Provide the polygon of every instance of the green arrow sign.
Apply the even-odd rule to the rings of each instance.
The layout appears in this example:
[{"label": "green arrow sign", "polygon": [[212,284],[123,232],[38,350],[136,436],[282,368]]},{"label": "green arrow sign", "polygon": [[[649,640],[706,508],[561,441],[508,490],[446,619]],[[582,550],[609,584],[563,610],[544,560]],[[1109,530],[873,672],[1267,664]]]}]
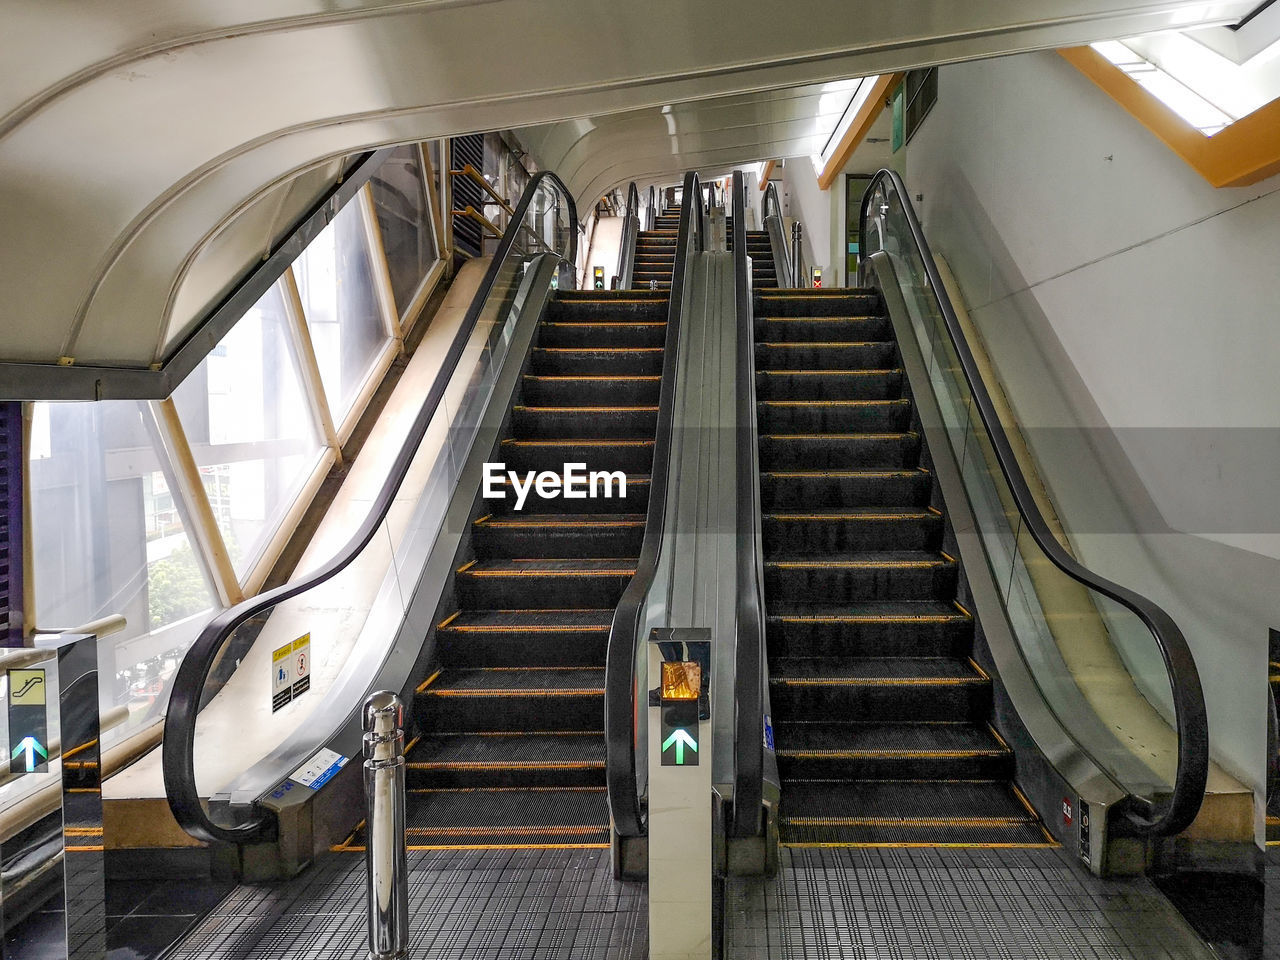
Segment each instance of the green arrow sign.
[{"label": "green arrow sign", "polygon": [[686,730],[677,727],[662,744],[662,752],[664,753],[674,745],[675,751],[675,765],[684,765],[684,751],[686,744],[694,753],[698,753],[698,743]]},{"label": "green arrow sign", "polygon": [[26,772],[33,772],[38,764],[36,757],[37,753],[42,759],[47,759],[48,755],[47,750],[32,736],[26,736],[12,749],[11,758],[17,758],[23,754]]}]

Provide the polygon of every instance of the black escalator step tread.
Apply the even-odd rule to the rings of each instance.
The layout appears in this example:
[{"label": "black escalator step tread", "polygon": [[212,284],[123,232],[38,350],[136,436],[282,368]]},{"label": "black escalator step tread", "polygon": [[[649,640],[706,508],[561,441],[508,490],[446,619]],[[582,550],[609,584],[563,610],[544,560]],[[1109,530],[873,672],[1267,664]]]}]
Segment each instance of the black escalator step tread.
[{"label": "black escalator step tread", "polygon": [[973,619],[955,604],[938,602],[840,604],[790,604],[771,600],[768,607],[766,627],[770,657],[850,657],[875,656],[958,657],[967,655],[972,647]]},{"label": "black escalator step tread", "polygon": [[929,503],[933,476],[926,470],[915,468],[908,470],[817,470],[763,471],[760,476],[762,506],[765,511],[799,507],[831,507],[862,504],[890,506],[923,506]]},{"label": "black escalator step tread", "polygon": [[530,374],[563,376],[578,375],[661,375],[664,351],[662,346],[638,348],[603,348],[591,347],[533,348],[529,370]]},{"label": "black escalator step tread", "polygon": [[598,787],[572,788],[501,788],[454,790],[414,790],[409,792],[406,833],[409,846],[503,845],[558,846],[607,845],[609,837],[606,789]]},{"label": "black escalator step tread", "polygon": [[884,341],[892,337],[892,330],[886,318],[875,316],[840,317],[764,317],[758,314],[755,318],[754,331],[757,342],[779,343],[786,342]]},{"label": "black escalator step tread", "polygon": [[991,706],[991,681],[970,663],[952,658],[778,658],[770,657],[770,698],[775,717],[780,721],[865,720],[896,721],[918,720],[973,721],[986,716]]},{"label": "black escalator step tread", "polygon": [[665,321],[668,311],[668,295],[644,291],[619,291],[613,292],[591,291],[579,293],[559,293],[548,306],[543,318],[547,322],[566,323],[579,323],[605,320],[651,322]]},{"label": "black escalator step tread", "polygon": [[604,669],[600,668],[564,668],[552,669],[513,667],[509,668],[448,668],[414,697],[414,712],[422,730],[432,734],[477,732],[594,731],[603,728]]},{"label": "black escalator step tread", "polygon": [[658,405],[589,406],[585,405],[561,406],[536,406],[514,405],[510,421],[515,439],[534,439],[611,438],[638,439],[653,436],[657,427]]},{"label": "black escalator step tread", "polygon": [[539,327],[539,347],[593,347],[597,348],[662,346],[665,342],[666,322],[634,322],[626,321],[614,322],[585,321],[573,323],[542,322]]},{"label": "black escalator step tread", "polygon": [[796,317],[878,315],[882,313],[882,300],[874,290],[833,289],[823,290],[808,289],[755,295],[754,311],[755,317]]},{"label": "black escalator step tread", "polygon": [[778,765],[784,780],[1002,779],[1012,774],[1012,752],[987,724],[936,722],[829,721],[775,723]]},{"label": "black escalator step tread", "polygon": [[406,757],[408,780],[410,787],[602,786],[605,762],[605,744],[603,731],[587,733],[520,733],[431,735],[422,737]]},{"label": "black escalator step tread", "polygon": [[903,378],[900,370],[892,369],[811,370],[799,369],[768,369],[756,371],[757,400],[785,400],[895,399],[901,396]]},{"label": "black escalator step tread", "polygon": [[855,431],[902,431],[910,425],[913,404],[905,398],[889,399],[834,399],[824,400],[772,399],[760,400],[757,405],[759,432],[766,433],[830,432],[839,433]]},{"label": "black escalator step tread", "polygon": [[449,667],[571,667],[603,665],[614,610],[600,609],[525,610],[473,610],[459,611],[444,619],[436,629],[441,661]]},{"label": "black escalator step tread", "polygon": [[918,550],[935,549],[940,546],[943,527],[941,514],[931,508],[921,509],[894,507],[838,507],[764,513],[762,520],[764,556],[802,553],[808,555],[877,550]]},{"label": "black escalator step tread", "polygon": [[766,559],[763,564],[767,596],[792,603],[852,603],[872,601],[894,601],[954,600],[958,569],[954,559],[935,553],[925,552],[878,551],[861,554],[821,557],[778,557]]},{"label": "black escalator step tread", "polygon": [[585,558],[570,560],[520,558],[508,560],[472,561],[460,568],[455,581],[462,608],[497,609],[519,607],[538,607],[543,609],[616,607],[623,590],[635,572],[635,558]]},{"label": "black escalator step tread", "polygon": [[485,507],[494,511],[494,515],[519,517],[529,514],[577,515],[588,503],[592,512],[612,516],[620,514],[644,514],[647,508],[650,485],[650,477],[640,474],[626,474],[625,492],[621,491],[620,485],[602,485],[597,488],[598,496],[586,501],[559,496],[545,497],[540,495],[535,487],[530,487],[521,510],[515,511],[516,496],[508,477],[504,476],[495,484],[505,494],[500,498],[485,498]]},{"label": "black escalator step tread", "polygon": [[537,514],[523,511],[489,515],[479,518],[473,525],[476,554],[482,557],[625,557],[640,554],[645,524],[645,516],[633,514]]},{"label": "black escalator step tread", "polygon": [[522,400],[527,406],[580,404],[588,405],[645,405],[657,402],[661,383],[661,375],[605,375],[552,376],[526,375],[522,381]]},{"label": "black escalator step tread", "polygon": [[814,843],[898,843],[980,845],[1053,845],[1024,800],[1009,783],[1002,781],[920,781],[870,780],[851,783],[839,781],[791,780],[785,786],[779,819],[783,843],[795,844]]},{"label": "black escalator step tread", "polygon": [[770,682],[782,685],[852,686],[909,685],[937,686],[959,684],[989,684],[989,678],[978,670],[972,661],[956,658],[870,657],[816,658],[778,658],[770,657]]},{"label": "black escalator step tread", "polygon": [[759,440],[759,460],[762,469],[772,471],[802,467],[844,469],[859,467],[909,468],[916,466],[920,447],[919,433],[907,432],[787,433],[761,434]]},{"label": "black escalator step tread", "polygon": [[648,475],[652,463],[654,440],[626,439],[593,440],[589,439],[534,439],[518,440],[509,438],[502,441],[498,448],[508,470],[524,471],[533,470],[553,470],[562,473],[565,463],[585,462],[587,471],[621,471],[628,475]]},{"label": "black escalator step tread", "polygon": [[895,358],[895,344],[885,341],[823,341],[801,340],[800,341],[756,342],[755,349],[757,367],[763,370],[777,370],[794,369],[807,370],[828,369],[832,370],[891,369]]}]

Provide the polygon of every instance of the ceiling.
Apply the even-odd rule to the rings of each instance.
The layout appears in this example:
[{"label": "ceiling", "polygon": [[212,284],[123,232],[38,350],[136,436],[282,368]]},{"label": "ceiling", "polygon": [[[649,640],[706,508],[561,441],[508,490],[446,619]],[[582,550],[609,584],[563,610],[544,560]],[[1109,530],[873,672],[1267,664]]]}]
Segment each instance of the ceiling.
[{"label": "ceiling", "polygon": [[543,165],[560,171],[583,200],[631,179],[673,178],[684,170],[808,152],[814,124],[825,118],[822,83],[920,65],[1240,19],[1257,0],[993,0],[963,4],[933,0],[794,3],[781,18],[775,4],[744,0],[731,6],[698,0],[652,0],[644,5],[585,0],[274,0],[88,0],[75,4],[0,1],[0,364],[0,398],[161,396],[173,383],[160,375],[223,298],[335,183],[344,157],[382,145],[483,130],[521,128]]}]

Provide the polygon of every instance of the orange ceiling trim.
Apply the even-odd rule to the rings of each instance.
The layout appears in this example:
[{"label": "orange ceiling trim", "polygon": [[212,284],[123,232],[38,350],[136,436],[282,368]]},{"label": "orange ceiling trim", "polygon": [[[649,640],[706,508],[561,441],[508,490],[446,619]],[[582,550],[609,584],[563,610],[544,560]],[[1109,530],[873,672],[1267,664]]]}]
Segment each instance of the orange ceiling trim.
[{"label": "orange ceiling trim", "polygon": [[768,183],[777,164],[777,160],[770,160],[766,162],[758,187],[761,192],[767,190]]},{"label": "orange ceiling trim", "polygon": [[1280,99],[1274,100],[1228,126],[1212,137],[1206,137],[1120,69],[1089,46],[1062,49],[1057,52],[1125,109],[1214,187],[1238,187],[1250,185],[1280,172]]},{"label": "orange ceiling trim", "polygon": [[827,190],[834,183],[854,152],[867,136],[873,124],[885,108],[885,101],[889,94],[904,77],[904,73],[880,75],[870,94],[839,141],[835,152],[819,174],[818,181],[820,189]]}]

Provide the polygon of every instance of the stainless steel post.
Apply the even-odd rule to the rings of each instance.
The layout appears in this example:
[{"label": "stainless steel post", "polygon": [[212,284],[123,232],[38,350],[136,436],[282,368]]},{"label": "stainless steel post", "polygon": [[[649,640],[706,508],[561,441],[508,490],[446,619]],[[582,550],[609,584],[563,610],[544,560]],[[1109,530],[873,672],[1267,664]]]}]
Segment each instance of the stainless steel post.
[{"label": "stainless steel post", "polygon": [[408,883],[405,829],[405,774],[403,716],[403,703],[394,692],[382,691],[371,694],[364,706],[364,768],[367,810],[367,832],[366,855],[368,891],[369,959],[374,960],[398,960],[406,955],[408,940]]},{"label": "stainless steel post", "polygon": [[791,247],[792,257],[792,278],[796,287],[809,287],[809,281],[803,274],[802,246],[803,238],[802,224],[798,221],[792,223],[792,243]]}]

